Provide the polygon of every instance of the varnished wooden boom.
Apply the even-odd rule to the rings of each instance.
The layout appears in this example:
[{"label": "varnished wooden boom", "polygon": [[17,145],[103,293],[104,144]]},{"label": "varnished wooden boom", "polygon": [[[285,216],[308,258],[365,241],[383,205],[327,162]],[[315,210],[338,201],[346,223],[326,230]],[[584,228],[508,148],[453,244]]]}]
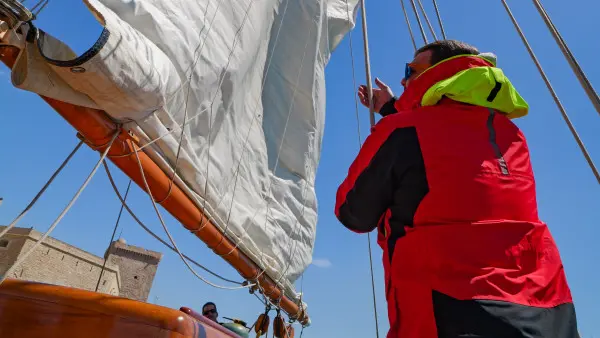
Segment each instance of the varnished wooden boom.
[{"label": "varnished wooden boom", "polygon": [[235,333],[203,317],[194,318],[181,311],[128,299],[73,288],[8,279],[0,287],[0,337],[5,338],[143,338],[151,337],[156,338],[240,338]]}]

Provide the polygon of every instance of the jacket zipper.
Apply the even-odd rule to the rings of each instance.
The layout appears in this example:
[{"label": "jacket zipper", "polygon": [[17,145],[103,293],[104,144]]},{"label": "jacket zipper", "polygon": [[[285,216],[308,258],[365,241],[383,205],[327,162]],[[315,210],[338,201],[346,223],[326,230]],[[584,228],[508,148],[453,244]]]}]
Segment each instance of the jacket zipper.
[{"label": "jacket zipper", "polygon": [[487,125],[490,136],[489,140],[493,148],[501,171],[503,175],[509,175],[508,167],[504,158],[496,141],[496,132],[493,124],[496,112],[488,107],[490,114],[487,121]]}]

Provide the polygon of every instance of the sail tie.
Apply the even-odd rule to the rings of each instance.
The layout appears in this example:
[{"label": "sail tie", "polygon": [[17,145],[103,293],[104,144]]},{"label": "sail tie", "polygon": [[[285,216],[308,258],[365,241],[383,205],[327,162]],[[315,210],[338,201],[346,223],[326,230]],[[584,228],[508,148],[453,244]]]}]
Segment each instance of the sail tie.
[{"label": "sail tie", "polygon": [[518,23],[506,1],[507,0],[501,0],[514,26],[537,68],[544,81],[563,117],[572,134],[575,139],[599,184],[600,182],[600,174],[580,137],[574,127],[565,109],[552,86],[549,80],[525,36],[525,35]]}]

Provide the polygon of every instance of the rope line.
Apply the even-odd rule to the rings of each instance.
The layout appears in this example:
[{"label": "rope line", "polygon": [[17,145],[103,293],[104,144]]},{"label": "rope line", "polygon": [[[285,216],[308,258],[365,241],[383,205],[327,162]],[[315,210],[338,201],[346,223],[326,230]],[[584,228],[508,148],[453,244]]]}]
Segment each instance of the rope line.
[{"label": "rope line", "polygon": [[[174,252],[177,252],[175,248],[169,244],[159,236],[157,235],[140,220],[135,214],[126,202],[119,192],[115,182],[108,166],[105,161],[104,165],[107,176],[115,193],[120,201],[124,207],[136,222],[149,234],[161,243],[167,247]],[[220,279],[234,284],[242,285],[244,283],[239,282],[223,277],[207,268],[202,265],[188,256],[184,254],[182,255],[193,264]]]},{"label": "rope line", "polygon": [[[110,246],[114,240],[115,235],[122,215],[123,209],[123,205],[121,205],[115,225],[112,233],[111,238],[107,247],[111,247]],[[98,290],[108,259],[108,257],[105,257],[101,270],[95,289],[95,292],[98,292]],[[125,195],[124,199],[126,200],[131,186],[132,181],[130,179],[129,182],[127,186]]]},{"label": "rope line", "polygon": [[415,51],[417,51],[417,46],[413,31],[412,30],[410,23],[410,22],[404,1],[405,0],[400,0],[400,2],[403,12],[406,22],[409,34],[410,34],[411,40]]},{"label": "rope line", "polygon": [[418,3],[422,13],[428,26],[433,37],[435,41],[438,41],[438,39],[434,29],[430,21],[426,11],[423,5],[421,0],[417,0]]},{"label": "rope line", "polygon": [[17,224],[29,211],[35,204],[58,175],[79,149],[83,143],[83,140],[81,140],[63,162],[57,169],[46,183],[42,188],[19,215],[0,233],[0,239]]},{"label": "rope line", "polygon": [[428,40],[419,15],[414,0],[410,0],[413,10],[414,14],[415,14],[418,25],[420,29],[421,34],[425,44],[428,44]]},{"label": "rope line", "polygon": [[[30,10],[33,15],[33,18],[34,20],[38,18],[42,10],[49,4],[49,0],[40,0],[37,4],[32,7],[31,10]],[[37,7],[37,12],[36,10]]]},{"label": "rope line", "polygon": [[[206,279],[202,276],[197,273],[189,264],[179,249],[166,225],[158,208],[149,186],[137,151],[134,151],[136,156],[142,179],[143,180],[145,189],[152,203],[153,207],[160,222],[172,245],[181,259],[189,270],[193,274],[198,278],[207,284],[212,286],[216,288],[223,289],[233,290],[242,289],[254,286],[254,284],[250,284],[237,287],[227,287],[218,285],[211,282]],[[134,150],[137,146],[133,143]]]},{"label": "rope line", "polygon": [[[351,61],[352,80],[353,84],[353,90],[358,89],[357,84],[355,72],[355,63],[353,49],[353,42],[352,29],[348,30],[349,36],[349,45]],[[359,116],[359,105],[357,95],[353,95],[355,104],[355,112],[357,123],[358,145],[360,149],[362,142],[360,129]],[[346,6],[347,18],[348,22],[351,22],[348,0],[345,0]]]},{"label": "rope line", "polygon": [[[365,66],[367,85],[369,100],[369,105],[370,121],[371,127],[375,125],[373,94],[372,89],[371,74],[369,50],[368,36],[366,16],[366,9],[365,0],[361,0],[361,7],[362,15],[361,15],[363,39],[364,50]],[[372,258],[371,241],[370,233],[367,233],[368,249],[372,289],[374,313],[375,321],[376,337],[379,338],[378,314],[377,311],[376,297],[374,275]]]},{"label": "rope line", "polygon": [[38,246],[49,236],[77,200],[83,191],[87,186],[104,160],[112,146],[112,145],[119,134],[120,130],[114,134],[109,144],[102,154],[100,159],[79,189],[68,204],[54,221],[49,228],[31,248],[21,256],[19,258],[5,273],[0,280],[0,284],[19,267]]},{"label": "rope line", "polygon": [[534,4],[547,25],[555,40],[579,81],[598,113],[600,114],[600,98],[585,74],[574,55],[572,53],[562,36],[558,30],[554,25],[550,17],[539,0],[533,0]]},{"label": "rope line", "polygon": [[545,83],[561,113],[566,123],[574,137],[597,180],[600,184],[600,174],[597,169],[584,144],[574,127],[565,109],[553,88],[541,65],[538,60],[518,23],[506,1],[507,0],[501,0],[509,16],[521,38]]},{"label": "rope line", "polygon": [[443,39],[446,40],[447,38],[443,24],[440,12],[438,7],[437,0],[433,0],[433,3],[438,21],[442,35]]}]

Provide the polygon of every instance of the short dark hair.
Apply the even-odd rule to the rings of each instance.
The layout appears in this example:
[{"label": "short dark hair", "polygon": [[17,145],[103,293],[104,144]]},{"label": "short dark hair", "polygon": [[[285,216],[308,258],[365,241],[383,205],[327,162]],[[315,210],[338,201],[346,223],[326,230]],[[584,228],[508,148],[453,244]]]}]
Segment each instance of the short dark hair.
[{"label": "short dark hair", "polygon": [[216,307],[215,303],[211,302],[209,302],[205,303],[202,307],[202,311],[204,312],[205,307],[210,305],[214,306],[215,310],[218,308]]},{"label": "short dark hair", "polygon": [[423,52],[430,50],[432,51],[431,62],[432,65],[436,64],[442,61],[455,56],[465,54],[479,54],[478,49],[466,43],[460,41],[454,40],[440,40],[426,45],[420,48],[415,52],[415,56]]}]

